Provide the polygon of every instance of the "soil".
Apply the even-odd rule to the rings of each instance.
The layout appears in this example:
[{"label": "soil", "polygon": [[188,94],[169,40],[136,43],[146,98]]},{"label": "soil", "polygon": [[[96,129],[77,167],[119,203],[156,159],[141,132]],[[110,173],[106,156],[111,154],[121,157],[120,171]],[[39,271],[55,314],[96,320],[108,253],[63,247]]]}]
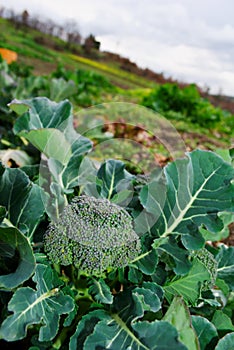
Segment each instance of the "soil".
[{"label": "soil", "polygon": [[222,242],[229,246],[234,246],[234,223],[231,223],[229,226],[230,233],[228,237],[224,240]]}]

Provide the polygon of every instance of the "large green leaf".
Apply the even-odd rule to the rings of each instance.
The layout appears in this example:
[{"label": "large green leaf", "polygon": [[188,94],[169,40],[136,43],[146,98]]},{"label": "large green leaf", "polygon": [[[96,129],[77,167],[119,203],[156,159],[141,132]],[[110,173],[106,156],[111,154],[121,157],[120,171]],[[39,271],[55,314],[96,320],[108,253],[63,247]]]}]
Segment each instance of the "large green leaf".
[{"label": "large green leaf", "polygon": [[[102,185],[100,189],[100,194],[101,196],[110,200],[115,195],[124,190],[128,189],[129,186],[133,177],[125,170],[125,165],[123,162],[116,160],[108,160],[103,163],[98,171],[97,176],[102,182]],[[128,194],[131,199],[131,190]]]},{"label": "large green leaf", "polygon": [[0,290],[11,290],[15,288],[22,283],[30,278],[34,271],[35,267],[35,260],[31,246],[28,240],[17,228],[13,227],[0,227]]},{"label": "large green leaf", "polygon": [[215,346],[215,350],[232,350],[234,347],[233,348],[234,340],[234,332],[228,334],[227,335],[220,339],[216,347]]},{"label": "large green leaf", "polygon": [[43,97],[37,97],[30,100],[26,100],[20,101],[14,100],[9,104],[10,108],[16,111],[24,112],[16,121],[14,126],[14,130],[15,134],[19,135],[23,132],[24,133],[27,131],[46,128],[55,128],[64,131],[71,122],[72,118],[72,107],[69,101],[67,100],[57,103],[51,101],[47,98]]},{"label": "large green leaf", "polygon": [[217,263],[218,261],[218,277],[219,279],[223,279],[232,291],[234,290],[234,277],[233,279],[234,273],[234,247],[225,247],[223,244],[220,248],[219,252],[216,257]]},{"label": "large green leaf", "polygon": [[25,110],[25,113],[16,120],[14,127],[15,134],[22,136],[32,143],[36,148],[42,152],[49,158],[53,158],[59,161],[63,164],[66,164],[70,158],[72,153],[71,146],[71,142],[74,135],[78,136],[73,127],[72,107],[69,101],[66,100],[59,103],[55,103],[44,97],[39,97],[28,100],[19,101],[15,100],[10,104],[10,108],[17,111]]},{"label": "large green leaf", "polygon": [[125,323],[120,319],[118,315],[114,314],[114,315],[104,318],[95,326],[93,334],[88,337],[84,345],[84,350],[96,350],[98,345],[100,349],[124,350],[128,349],[137,350],[184,350],[188,349],[178,340],[178,334],[175,328],[167,322],[161,321],[148,322],[146,321],[138,322],[132,325],[132,330],[126,327]]},{"label": "large green leaf", "polygon": [[[47,98],[43,97],[37,97],[32,99],[19,101],[18,100],[14,100],[9,104],[10,108],[18,112],[21,111],[25,112],[16,120],[14,127],[14,133],[20,136],[24,136],[28,134],[33,131],[38,132],[42,130],[55,129],[62,132],[66,140],[70,142],[71,145],[80,136],[75,130],[73,126],[72,106],[68,100],[65,100],[58,103],[51,101]],[[58,139],[57,146],[60,146],[60,140]],[[36,136],[35,132],[33,136]],[[57,134],[61,136],[61,134]]]},{"label": "large green leaf", "polygon": [[73,127],[72,107],[68,100],[57,103],[53,102],[46,98],[34,98],[30,100],[18,101],[14,101],[9,105],[13,110],[25,112],[17,120],[14,127],[14,131],[17,135],[22,136],[34,145],[38,150],[44,154],[47,158],[43,157],[41,161],[39,175],[39,183],[48,196],[44,198],[45,210],[52,220],[56,220],[67,203],[66,195],[72,192],[74,187],[78,186],[79,180],[79,168],[85,155],[92,149],[92,142],[86,138],[78,134]]},{"label": "large green leaf", "polygon": [[60,79],[51,79],[49,87],[50,89],[50,99],[54,101],[60,101],[70,97],[71,96],[78,93],[78,89],[74,82],[71,80],[67,81],[62,78],[58,78]]},{"label": "large green leaf", "polygon": [[50,172],[53,176],[57,183],[59,183],[65,193],[70,191],[74,187],[79,185],[79,180],[83,169],[80,170],[80,166],[86,166],[83,164],[84,155],[91,151],[92,147],[92,143],[89,140],[82,136],[77,134],[77,138],[72,142],[71,147],[71,153],[68,160],[67,164],[62,165],[60,161],[55,159],[48,159],[48,165]]},{"label": "large green leaf", "polygon": [[140,346],[136,346],[131,349],[137,349],[141,350],[145,349],[150,350],[187,350],[186,346],[183,345],[178,339],[178,333],[174,327],[167,322],[163,321],[158,321],[150,322],[144,321],[133,324],[133,328],[138,336],[140,341]]},{"label": "large green leaf", "polygon": [[82,318],[77,327],[75,334],[71,337],[70,346],[70,350],[93,350],[98,348],[102,349],[123,350],[130,349],[134,350],[153,349],[165,349],[186,350],[185,346],[178,341],[178,334],[175,328],[167,322],[161,321],[147,322],[138,320],[143,316],[145,311],[152,311],[156,312],[161,306],[161,302],[163,297],[163,292],[161,287],[151,282],[144,282],[141,288],[138,287],[132,290],[132,293],[129,291],[124,292],[115,297],[114,303],[109,312],[105,310],[97,310],[89,313]]},{"label": "large green leaf", "polygon": [[230,211],[234,211],[234,202],[233,198],[234,190],[234,186],[231,182],[234,177],[234,169],[220,157],[211,152],[207,151],[196,150],[188,154],[188,159],[179,159],[165,167],[164,170],[167,184],[165,204],[161,199],[162,185],[156,181],[143,187],[140,195],[141,203],[147,211],[155,216],[157,223],[157,235],[165,237],[172,233],[177,233],[182,235],[182,241],[186,248],[193,249],[198,249],[204,244],[204,240],[199,232],[198,228],[203,225],[212,232],[218,232],[223,228],[223,224],[217,215],[219,212]]},{"label": "large green leaf", "polygon": [[91,312],[90,312],[82,317],[82,318],[78,324],[75,332],[71,338],[70,337],[69,349],[72,350],[83,350],[85,349],[84,344],[87,338],[94,330],[94,328],[100,320],[105,319],[108,315],[106,311],[104,310],[96,310]]},{"label": "large green leaf", "polygon": [[73,192],[75,187],[82,184],[82,182],[86,180],[83,178],[80,184],[80,180],[84,173],[82,176],[83,167],[80,171],[80,167],[84,166],[88,163],[82,160],[86,159],[83,157],[90,151],[92,147],[92,143],[87,139],[77,134],[76,133],[76,137],[73,141],[71,147],[71,152],[72,152],[68,161],[66,164],[62,164],[59,160],[52,158],[48,159],[44,164],[41,164],[40,171],[39,182],[44,189],[49,195],[48,201],[46,203],[46,211],[52,220],[56,220],[63,209],[67,202],[66,195]]},{"label": "large green leaf", "polygon": [[220,310],[216,310],[213,316],[212,321],[212,322],[215,326],[218,331],[220,331],[220,330],[228,332],[229,331],[234,331],[234,326],[231,319],[225,313]]},{"label": "large green leaf", "polygon": [[[168,350],[172,349],[177,350],[186,350],[185,346],[178,341],[178,334],[175,328],[167,322],[163,321],[156,321],[152,322],[142,321],[137,321],[139,317],[143,316],[146,304],[150,306],[152,300],[146,291],[149,286],[145,286],[145,293],[142,288],[141,293],[145,306],[141,306],[141,298],[138,297],[133,299],[129,293],[124,293],[116,298],[114,305],[110,313],[104,310],[98,310],[91,312],[82,318],[77,327],[75,334],[71,337],[70,344],[70,350],[90,350],[101,349],[124,350],[128,349],[137,350],[142,350],[146,349],[151,350],[155,349]],[[133,291],[139,292],[138,289]]]},{"label": "large green leaf", "polygon": [[175,278],[174,280],[170,281],[163,287],[165,291],[167,298],[171,300],[172,296],[178,295],[182,296],[186,301],[190,303],[195,304],[200,295],[201,290],[202,286],[205,281],[209,281],[211,277],[210,274],[206,268],[199,260],[195,259],[193,265],[188,274],[180,278]]},{"label": "large green leaf", "polygon": [[16,168],[6,168],[3,173],[0,177],[0,205],[3,205],[7,210],[8,214],[7,218],[11,221],[11,223],[17,227],[23,232],[31,239],[35,230],[42,218],[44,213],[44,193],[41,188],[37,185],[31,182],[27,175],[20,169]]},{"label": "large green leaf", "polygon": [[24,338],[30,325],[36,324],[40,325],[39,337],[39,341],[47,341],[53,339],[58,332],[60,315],[71,312],[74,308],[74,301],[70,296],[64,295],[60,288],[61,282],[57,277],[52,269],[48,266],[37,264],[36,271],[33,280],[36,284],[36,291],[30,287],[24,287],[17,289],[8,305],[8,310],[13,312],[13,314],[7,317],[2,324],[0,330],[0,338],[10,341],[20,340]]},{"label": "large green leaf", "polygon": [[59,161],[63,164],[65,164],[69,161],[72,152],[70,143],[67,141],[64,135],[60,130],[51,128],[44,128],[46,129],[33,130],[26,132],[21,132],[21,136],[23,136],[35,147],[41,152],[45,154],[49,158],[53,158]]},{"label": "large green leaf", "polygon": [[198,316],[192,316],[192,324],[197,334],[201,350],[212,349],[213,347],[212,345],[217,341],[218,335],[217,331],[215,327],[209,320],[204,317]]},{"label": "large green leaf", "polygon": [[164,320],[172,324],[177,330],[179,334],[179,339],[182,343],[186,345],[188,350],[200,350],[199,343],[195,332],[192,326],[191,318],[188,307],[186,306],[181,297],[175,297],[172,302],[163,319]]}]

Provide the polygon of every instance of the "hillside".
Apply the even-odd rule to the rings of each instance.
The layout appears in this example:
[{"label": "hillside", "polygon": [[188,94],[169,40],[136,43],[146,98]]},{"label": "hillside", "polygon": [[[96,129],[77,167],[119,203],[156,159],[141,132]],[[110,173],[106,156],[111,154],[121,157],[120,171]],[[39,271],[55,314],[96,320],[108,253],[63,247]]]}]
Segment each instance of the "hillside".
[{"label": "hillside", "polygon": [[145,88],[152,87],[155,82],[161,84],[174,81],[171,79],[166,79],[162,73],[156,73],[148,69],[143,69],[139,67],[132,61],[117,54],[108,52],[102,52],[98,50],[87,50],[81,45],[68,44],[67,42],[62,40],[57,37],[35,30],[27,26],[23,26],[6,19],[0,17],[0,28],[1,32],[0,41],[0,47],[11,49],[19,54],[19,61],[34,66],[34,74],[45,74],[49,73],[55,69],[58,63],[63,64],[68,68],[72,68],[76,67],[84,69],[91,69],[108,77],[112,83],[125,89],[134,88]]},{"label": "hillside", "polygon": [[[55,70],[58,64],[62,64],[69,69],[77,68],[95,71],[105,76],[115,85],[124,89],[151,88],[156,84],[176,83],[181,87],[188,85],[182,82],[167,78],[161,73],[157,73],[147,68],[143,69],[130,60],[115,53],[105,52],[93,49],[86,51],[82,45],[69,44],[59,38],[28,27],[17,24],[17,26],[11,21],[4,18],[0,18],[0,47],[8,48],[18,53],[19,56],[18,61],[24,63],[33,67],[33,72],[37,75],[48,74]],[[199,89],[200,93],[211,101],[215,105],[228,110],[234,113],[234,97],[224,96],[217,96],[211,95]]]},{"label": "hillside", "polygon": [[[18,65],[32,66],[32,74],[39,77],[47,76],[50,81],[54,77],[58,78],[61,77],[69,80],[73,73],[77,70],[85,71],[100,75],[95,78],[85,76],[85,73],[80,75],[85,79],[89,79],[82,85],[89,84],[88,89],[83,85],[82,96],[80,100],[73,101],[76,109],[80,107],[87,107],[93,104],[105,102],[129,102],[142,104],[144,99],[148,99],[149,94],[153,94],[154,90],[166,83],[175,84],[180,88],[184,88],[189,85],[164,78],[163,74],[153,72],[148,69],[142,69],[128,59],[113,53],[103,52],[97,49],[93,48],[87,51],[84,46],[80,45],[71,44],[54,36],[31,28],[27,26],[17,25],[6,19],[0,17],[0,47],[6,48],[15,51],[18,55]],[[166,113],[171,122],[181,134],[188,148],[192,149],[198,146],[210,149],[227,147],[231,147],[230,125],[228,133],[223,120],[218,124],[195,123],[189,119],[189,116],[181,116],[179,111],[175,110],[171,113]],[[234,99],[223,96],[213,96],[198,89],[200,95],[211,101],[214,106],[218,106],[234,113]],[[112,84],[112,89],[103,89],[101,76],[108,80],[104,84]],[[204,113],[212,114],[213,107],[206,104]],[[188,95],[188,98],[195,98],[194,102],[200,98],[196,93],[193,97]],[[68,69],[69,74],[61,72]],[[145,104],[148,108],[152,105]],[[148,140],[151,145],[153,140]],[[91,87],[93,83],[96,87]],[[41,93],[46,90],[42,89]],[[223,113],[218,111],[220,115]],[[60,71],[55,71],[59,68]],[[97,80],[92,82],[92,79]]]},{"label": "hillside", "polygon": [[19,57],[18,62],[33,66],[33,72],[37,75],[48,74],[55,70],[58,64],[63,64],[66,68],[71,69],[77,68],[95,71],[104,75],[115,85],[128,89],[133,88],[147,88],[152,86],[152,82],[142,77],[137,76],[122,69],[112,60],[106,60],[107,55],[98,51],[93,52],[91,56],[96,59],[84,57],[84,52],[81,46],[69,47],[65,41],[50,35],[45,34],[27,27],[15,28],[12,22],[2,18],[0,18],[0,46],[17,52]]}]

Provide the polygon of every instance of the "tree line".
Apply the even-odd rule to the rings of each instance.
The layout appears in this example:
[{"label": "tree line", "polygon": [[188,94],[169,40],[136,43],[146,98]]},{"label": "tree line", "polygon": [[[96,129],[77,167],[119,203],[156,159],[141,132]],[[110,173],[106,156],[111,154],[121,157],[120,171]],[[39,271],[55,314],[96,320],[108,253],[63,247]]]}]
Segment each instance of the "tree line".
[{"label": "tree line", "polygon": [[95,35],[91,34],[84,38],[81,35],[78,23],[74,19],[70,19],[64,22],[64,24],[59,24],[50,19],[43,19],[32,15],[26,10],[20,13],[16,13],[13,9],[9,9],[2,6],[0,6],[0,17],[10,20],[14,25],[16,29],[22,29],[31,28],[39,31],[43,33],[57,37],[65,41],[70,45],[82,45],[87,52],[88,52],[94,49],[99,50],[100,48],[100,42],[96,40]]}]

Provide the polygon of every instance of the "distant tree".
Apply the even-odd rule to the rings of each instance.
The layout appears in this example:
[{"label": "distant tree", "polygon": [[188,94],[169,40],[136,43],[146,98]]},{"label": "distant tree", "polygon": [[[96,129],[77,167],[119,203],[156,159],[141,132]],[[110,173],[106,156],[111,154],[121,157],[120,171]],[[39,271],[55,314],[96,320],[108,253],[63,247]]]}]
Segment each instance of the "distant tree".
[{"label": "distant tree", "polygon": [[16,22],[18,19],[18,14],[17,16],[13,9],[7,9],[6,12],[6,18],[10,19],[11,21]]},{"label": "distant tree", "polygon": [[83,46],[86,53],[91,53],[92,50],[99,50],[100,48],[100,42],[96,40],[95,36],[92,34],[90,34],[87,38],[86,36]]},{"label": "distant tree", "polygon": [[64,31],[66,34],[66,40],[68,43],[69,44],[81,44],[82,37],[79,30],[77,22],[74,20],[72,19],[65,22],[64,27]]},{"label": "distant tree", "polygon": [[0,17],[3,18],[4,18],[4,15],[5,9],[2,5],[0,8]]},{"label": "distant tree", "polygon": [[206,83],[202,89],[202,91],[205,95],[209,95],[210,91],[210,88]]},{"label": "distant tree", "polygon": [[40,18],[36,17],[34,23],[35,21],[35,26],[34,28],[43,33],[47,33],[47,26],[47,22],[49,23],[48,27],[49,25],[50,27],[50,21],[47,21],[46,22],[44,21]]},{"label": "distant tree", "polygon": [[5,13],[5,18],[9,19],[14,25],[17,30],[20,27],[21,23],[21,15],[15,13],[13,9],[7,9]]},{"label": "distant tree", "polygon": [[45,23],[44,24],[45,28],[44,29],[45,33],[50,34],[48,35],[53,35],[54,33],[55,23],[51,20],[49,20]]},{"label": "distant tree", "polygon": [[39,27],[40,20],[36,17],[31,17],[30,20],[30,27],[34,29],[38,29]]},{"label": "distant tree", "polygon": [[24,26],[28,26],[29,24],[29,14],[27,10],[24,10],[21,15],[21,21]]},{"label": "distant tree", "polygon": [[64,38],[64,30],[63,26],[59,25],[54,23],[52,35],[53,35],[62,39]]},{"label": "distant tree", "polygon": [[[49,34],[60,38],[66,41],[75,51],[76,47],[72,45],[81,45],[82,39],[79,29],[79,27],[76,21],[72,19],[68,20],[63,26],[55,24],[52,20],[48,19],[46,21],[37,16],[31,16],[27,10],[24,10],[21,14],[17,13],[17,14],[11,9],[4,8],[3,6],[0,6],[0,17],[6,18],[10,20],[14,25],[16,29],[21,28],[19,27],[24,26],[24,28],[29,27],[37,30],[43,33]],[[91,47],[95,46],[93,39],[91,42]],[[90,44],[87,43],[87,46],[90,46]],[[41,40],[38,36],[39,42]]]}]

